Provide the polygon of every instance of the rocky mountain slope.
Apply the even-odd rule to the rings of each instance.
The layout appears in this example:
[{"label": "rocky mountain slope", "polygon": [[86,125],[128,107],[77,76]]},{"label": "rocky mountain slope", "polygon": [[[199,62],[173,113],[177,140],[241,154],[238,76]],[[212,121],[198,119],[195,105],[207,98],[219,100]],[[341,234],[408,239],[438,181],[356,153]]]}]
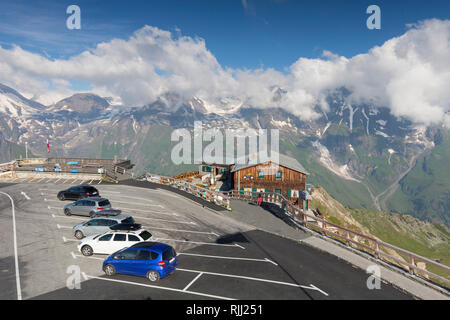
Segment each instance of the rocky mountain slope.
[{"label": "rocky mountain slope", "polygon": [[[107,157],[129,158],[136,166],[136,175],[147,171],[170,175],[194,169],[195,165],[188,164],[177,166],[171,161],[171,151],[176,142],[171,142],[171,134],[176,127],[192,129],[195,121],[202,121],[203,128],[266,129],[280,129],[280,152],[290,155],[298,159],[309,171],[308,183],[322,186],[339,201],[349,207],[408,213],[425,220],[448,223],[449,193],[449,169],[445,166],[450,135],[448,129],[441,127],[422,127],[392,116],[387,108],[370,105],[351,106],[347,103],[345,90],[330,93],[328,99],[329,111],[316,110],[323,115],[314,121],[306,121],[278,107],[276,97],[283,94],[283,89],[274,88],[274,108],[259,109],[231,98],[222,99],[221,106],[212,106],[195,97],[186,102],[174,93],[166,94],[148,105],[135,107],[113,105],[110,99],[90,94],[77,94],[62,100],[51,106],[44,106],[24,97],[13,89],[2,85],[0,89],[0,131],[3,136],[4,143],[14,143],[23,147],[27,141],[31,152],[39,156],[46,156],[46,137],[49,136],[52,156]],[[3,152],[7,147],[3,146],[0,152],[6,160],[15,154]]]}]

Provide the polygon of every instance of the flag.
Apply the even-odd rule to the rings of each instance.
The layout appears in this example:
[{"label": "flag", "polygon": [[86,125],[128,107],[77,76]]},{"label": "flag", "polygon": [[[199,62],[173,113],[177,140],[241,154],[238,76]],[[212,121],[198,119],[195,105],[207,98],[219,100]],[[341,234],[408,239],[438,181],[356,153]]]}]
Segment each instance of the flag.
[{"label": "flag", "polygon": [[47,153],[51,152],[50,151],[50,148],[48,136],[47,137],[47,143],[46,141],[47,145]]}]

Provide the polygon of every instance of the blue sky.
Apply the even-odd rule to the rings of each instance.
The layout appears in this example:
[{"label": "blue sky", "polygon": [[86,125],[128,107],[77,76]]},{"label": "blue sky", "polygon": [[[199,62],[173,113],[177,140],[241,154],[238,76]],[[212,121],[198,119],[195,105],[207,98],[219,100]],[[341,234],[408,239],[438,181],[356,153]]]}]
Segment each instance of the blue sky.
[{"label": "blue sky", "polygon": [[[350,93],[345,103],[357,105],[367,103],[389,107],[395,116],[404,117],[418,123],[450,123],[450,93],[447,88],[450,78],[450,0],[395,0],[385,1],[363,0],[358,1],[342,0],[123,0],[96,1],[90,0],[27,1],[19,0],[15,2],[0,0],[0,83],[13,87],[27,97],[48,105],[81,91],[113,98],[119,105],[142,106],[173,92],[185,102],[193,97],[202,99],[210,112],[230,112],[243,105],[263,108],[280,107],[305,120],[317,118],[317,107],[327,110],[326,96],[344,86]],[[69,30],[66,26],[68,6],[73,4],[81,7],[81,30]],[[366,26],[368,7],[374,4],[381,8],[381,30],[369,30]],[[282,88],[285,93],[279,100],[273,100],[275,88]]]},{"label": "blue sky", "polygon": [[[16,44],[27,50],[53,59],[68,58],[96,45],[100,42],[118,38],[126,39],[136,30],[147,25],[192,37],[202,37],[206,42],[206,46],[223,67],[254,69],[260,67],[271,67],[281,71],[301,57],[313,58],[320,57],[324,49],[348,58],[367,51],[371,48],[405,32],[408,24],[431,18],[449,19],[450,2],[442,0],[365,1],[307,0],[171,0],[146,1],[142,0],[116,1],[22,1],[12,2],[1,0],[0,21],[0,45],[6,49]],[[73,3],[81,8],[82,30],[68,30],[65,25],[67,17],[66,8]],[[381,30],[367,30],[365,9],[373,3],[381,7]]]}]

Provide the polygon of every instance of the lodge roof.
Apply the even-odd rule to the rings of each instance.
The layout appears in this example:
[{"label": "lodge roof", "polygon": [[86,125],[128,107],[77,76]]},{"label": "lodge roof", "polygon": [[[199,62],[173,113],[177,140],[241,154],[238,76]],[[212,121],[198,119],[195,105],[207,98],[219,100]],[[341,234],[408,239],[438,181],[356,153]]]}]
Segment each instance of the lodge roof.
[{"label": "lodge roof", "polygon": [[[236,161],[238,162],[230,172],[233,172],[250,167],[271,161],[272,162],[284,167],[303,173],[308,175],[309,174],[301,164],[295,159],[286,155],[272,152],[270,159],[267,161],[262,162],[260,161],[256,161],[253,159],[259,159],[255,156],[247,156],[241,161]],[[275,159],[278,155],[278,160]]]}]

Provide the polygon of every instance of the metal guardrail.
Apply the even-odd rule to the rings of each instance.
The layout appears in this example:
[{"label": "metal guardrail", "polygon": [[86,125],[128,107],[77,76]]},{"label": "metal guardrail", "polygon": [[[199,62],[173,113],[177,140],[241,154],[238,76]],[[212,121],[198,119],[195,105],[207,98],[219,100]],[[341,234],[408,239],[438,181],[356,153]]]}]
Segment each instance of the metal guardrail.
[{"label": "metal guardrail", "polygon": [[[281,194],[270,192],[261,192],[234,190],[224,192],[211,190],[194,185],[185,181],[159,175],[146,173],[143,178],[148,181],[169,185],[188,192],[231,209],[230,204],[230,199],[251,200],[256,200],[257,194],[261,194],[264,201],[279,205],[283,211],[290,220],[298,225],[318,232],[325,236],[339,241],[349,247],[358,249],[370,254],[383,261],[397,266],[413,275],[421,276],[427,280],[431,279],[448,290],[450,287],[450,267],[427,258],[351,229],[333,223],[309,213],[295,206]],[[440,270],[444,276],[435,273],[418,266],[419,261]],[[389,251],[395,252],[399,257],[393,256]]]}]

